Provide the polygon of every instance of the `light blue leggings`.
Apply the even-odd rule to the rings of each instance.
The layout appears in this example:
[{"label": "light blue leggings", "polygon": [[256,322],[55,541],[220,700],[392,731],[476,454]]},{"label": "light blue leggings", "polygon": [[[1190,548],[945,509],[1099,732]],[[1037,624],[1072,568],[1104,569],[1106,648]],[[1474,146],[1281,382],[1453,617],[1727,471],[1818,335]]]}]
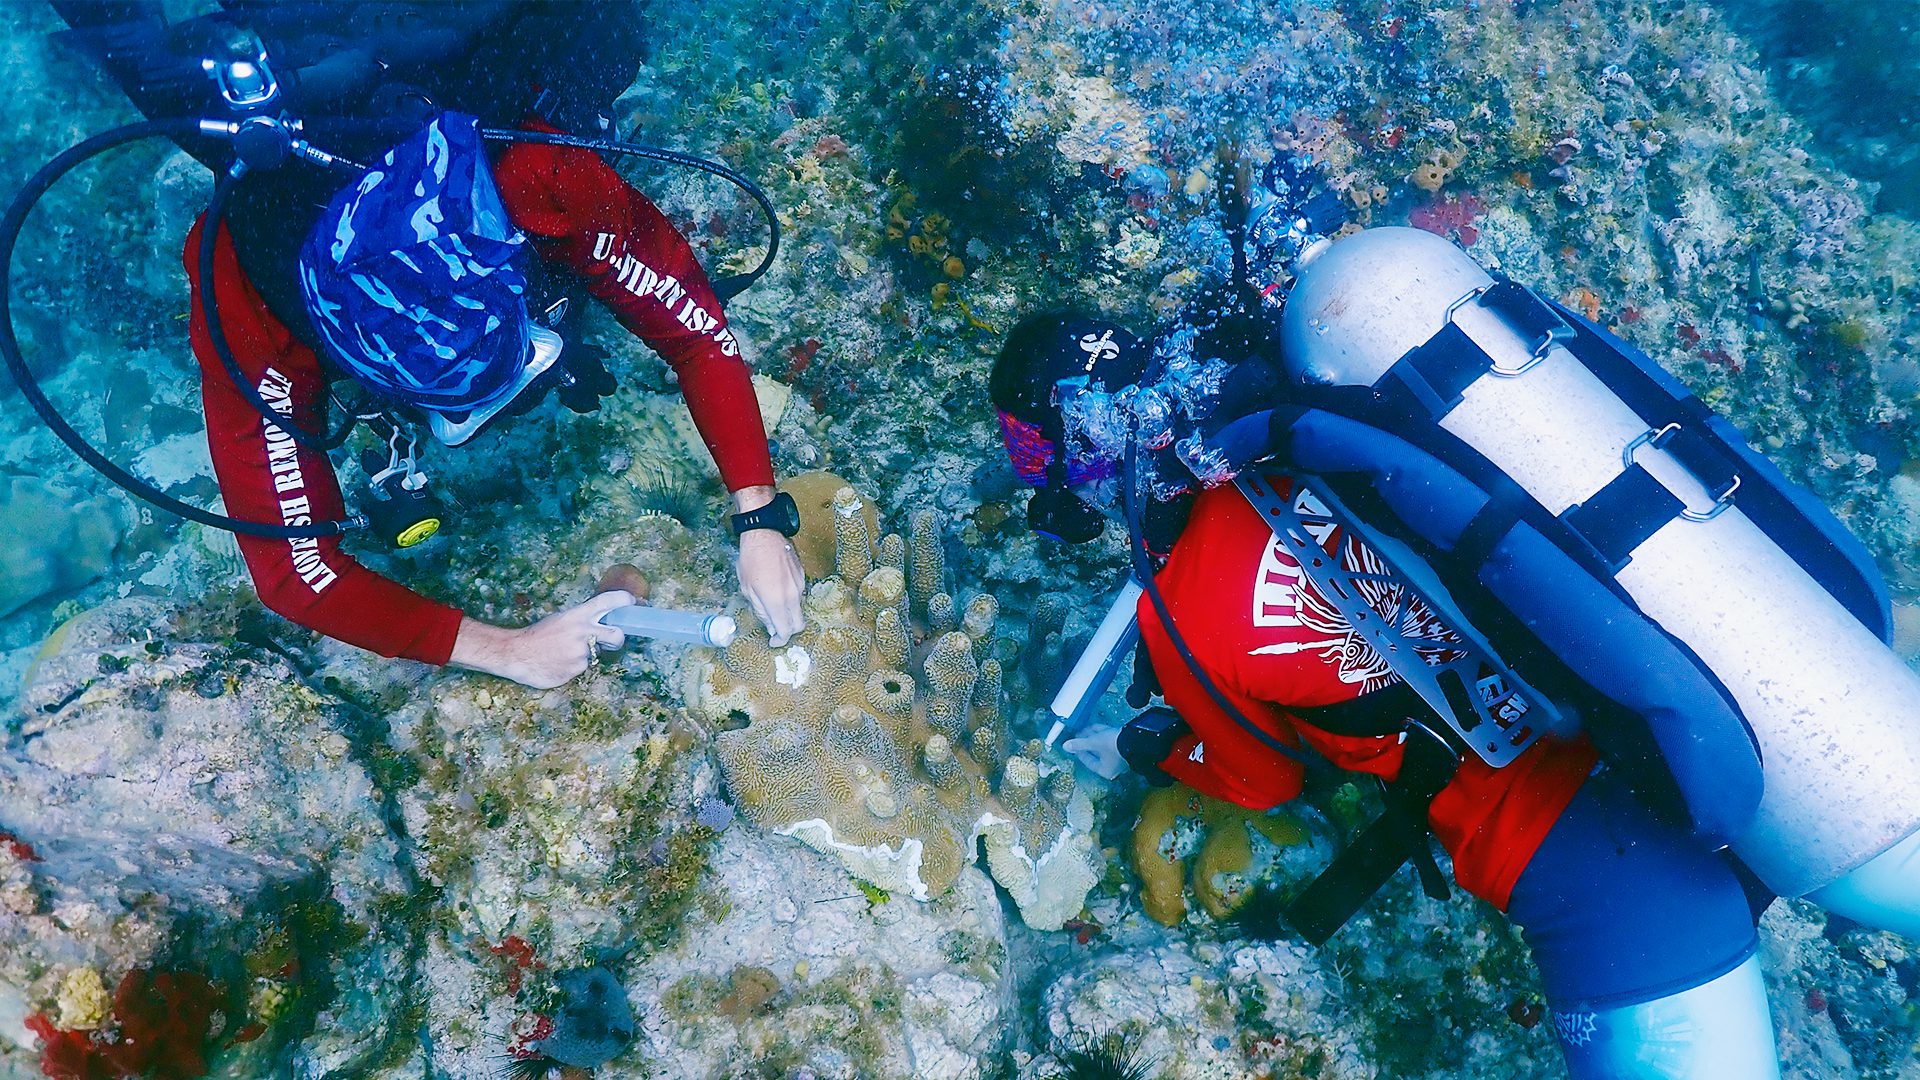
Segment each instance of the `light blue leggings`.
[{"label": "light blue leggings", "polygon": [[1595,1011],[1552,1012],[1552,1019],[1574,1080],[1772,1080],[1780,1075],[1764,980],[1757,957],[1750,957],[1733,970],[1705,984],[1645,1003]]},{"label": "light blue leggings", "polygon": [[[1553,1012],[1552,1018],[1574,1080],[1775,1080],[1780,1074],[1765,988],[1757,958],[1750,958],[1735,969],[1702,985],[1640,1004],[1589,1011]],[[1870,926],[1920,939],[1920,832],[1916,834],[1807,898],[1831,912]]]}]

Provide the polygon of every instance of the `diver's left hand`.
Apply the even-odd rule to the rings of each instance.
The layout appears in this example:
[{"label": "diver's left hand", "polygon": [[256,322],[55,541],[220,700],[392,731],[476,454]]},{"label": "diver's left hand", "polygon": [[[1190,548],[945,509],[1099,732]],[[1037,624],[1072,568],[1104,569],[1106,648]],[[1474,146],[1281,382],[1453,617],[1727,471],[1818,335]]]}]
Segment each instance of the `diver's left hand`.
[{"label": "diver's left hand", "polygon": [[1063,742],[1061,748],[1091,771],[1110,781],[1127,769],[1127,762],[1118,748],[1119,729],[1111,726],[1095,724],[1082,729],[1076,736]]},{"label": "diver's left hand", "polygon": [[[772,647],[781,647],[805,626],[801,601],[806,582],[797,552],[787,537],[773,529],[753,529],[739,536],[739,553],[736,568],[741,590],[751,609],[767,629]],[[770,501],[773,493],[772,488],[749,488],[735,493],[736,510],[743,512]]]}]

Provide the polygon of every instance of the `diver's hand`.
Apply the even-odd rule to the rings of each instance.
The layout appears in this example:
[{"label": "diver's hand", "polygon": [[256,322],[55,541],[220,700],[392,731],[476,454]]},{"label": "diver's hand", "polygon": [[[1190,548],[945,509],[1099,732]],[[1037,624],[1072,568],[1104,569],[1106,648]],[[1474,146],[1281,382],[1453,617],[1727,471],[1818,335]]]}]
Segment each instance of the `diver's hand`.
[{"label": "diver's hand", "polygon": [[1061,743],[1062,750],[1074,757],[1085,767],[1104,778],[1112,780],[1128,767],[1118,747],[1119,728],[1103,725],[1089,725],[1074,737]]},{"label": "diver's hand", "polygon": [[[736,568],[741,590],[753,612],[768,630],[771,645],[778,648],[804,627],[801,599],[806,583],[797,552],[787,538],[775,529],[754,529],[739,535],[739,553]],[[754,486],[732,492],[735,513],[744,513],[768,504],[774,499],[777,490],[771,486]]]},{"label": "diver's hand", "polygon": [[463,616],[450,659],[450,664],[502,677],[536,689],[550,689],[561,685],[584,672],[600,650],[619,648],[626,642],[623,631],[599,622],[611,610],[636,603],[632,594],[622,589],[600,593],[579,605],[549,615],[529,626],[517,629],[497,627]]},{"label": "diver's hand", "polygon": [[753,612],[768,630],[771,646],[780,647],[805,626],[800,600],[805,586],[805,576],[795,550],[786,537],[771,529],[755,529],[740,535],[737,572],[741,590]]}]

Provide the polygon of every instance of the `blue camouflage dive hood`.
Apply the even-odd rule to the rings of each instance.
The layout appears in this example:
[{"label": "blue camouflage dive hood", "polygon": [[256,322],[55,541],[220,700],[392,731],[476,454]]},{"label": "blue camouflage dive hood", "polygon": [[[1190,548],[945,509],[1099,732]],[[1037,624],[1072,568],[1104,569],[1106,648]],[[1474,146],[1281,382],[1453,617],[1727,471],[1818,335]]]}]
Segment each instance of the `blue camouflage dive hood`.
[{"label": "blue camouflage dive hood", "polygon": [[511,224],[488,167],[476,117],[449,111],[389,151],[381,161],[331,201],[300,251],[299,278],[307,314],[337,363],[361,383],[381,394],[430,411],[491,413],[520,389],[530,354],[525,274],[513,263],[525,239]]}]

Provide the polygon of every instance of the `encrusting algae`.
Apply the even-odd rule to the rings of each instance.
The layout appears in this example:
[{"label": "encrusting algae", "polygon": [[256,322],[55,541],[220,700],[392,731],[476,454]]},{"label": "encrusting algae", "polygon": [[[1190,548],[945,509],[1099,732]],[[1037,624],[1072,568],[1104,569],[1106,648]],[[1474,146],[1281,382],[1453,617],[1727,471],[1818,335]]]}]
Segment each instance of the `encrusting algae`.
[{"label": "encrusting algae", "polygon": [[58,1014],[57,1027],[69,1031],[98,1029],[106,1022],[111,1008],[111,999],[98,968],[86,966],[71,970],[62,980],[57,1000]]},{"label": "encrusting algae", "polygon": [[[807,599],[808,628],[782,649],[772,649],[764,629],[747,618],[734,642],[723,650],[695,650],[687,669],[687,699],[695,710],[725,727],[715,746],[734,798],[749,820],[837,857],[855,876],[889,892],[927,901],[951,888],[983,840],[992,877],[1011,892],[1029,926],[1051,930],[1078,913],[1101,872],[1086,799],[1074,790],[1068,763],[1042,760],[1033,745],[1009,758],[1001,663],[989,655],[999,603],[987,593],[971,597],[956,620],[952,595],[944,590],[944,544],[937,516],[925,510],[912,518],[910,544],[893,535],[874,543],[874,515],[868,500],[843,484],[825,501],[829,514],[807,517],[796,543],[805,558],[831,547],[834,573],[811,586]],[[818,475],[793,481],[803,491],[817,492]]]}]

